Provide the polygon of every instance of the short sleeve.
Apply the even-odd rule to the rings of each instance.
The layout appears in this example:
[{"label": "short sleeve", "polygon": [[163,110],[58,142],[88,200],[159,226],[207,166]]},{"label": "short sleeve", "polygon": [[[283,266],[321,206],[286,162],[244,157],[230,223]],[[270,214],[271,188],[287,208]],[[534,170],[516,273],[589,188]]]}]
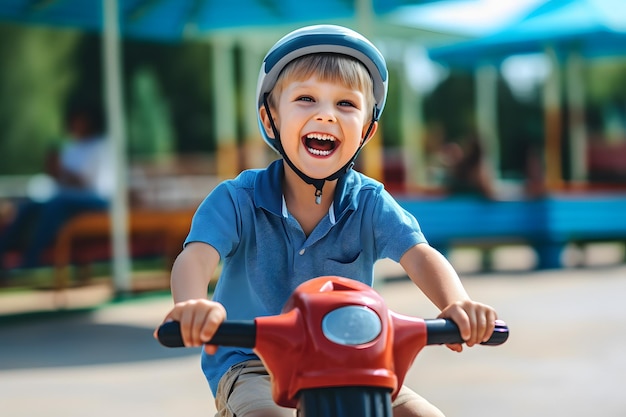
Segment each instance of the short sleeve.
[{"label": "short sleeve", "polygon": [[424,243],[428,243],[416,218],[410,213],[400,206],[394,198],[386,191],[382,190],[378,197],[374,210],[373,219],[375,238],[378,253],[381,258],[389,258],[398,262],[405,252],[417,244]]},{"label": "short sleeve", "polygon": [[233,252],[236,248],[240,241],[241,221],[235,190],[228,182],[223,182],[216,187],[204,200],[199,206],[194,215],[192,221],[190,231],[184,243],[186,245],[192,242],[201,242],[206,243],[214,247],[223,259]]}]

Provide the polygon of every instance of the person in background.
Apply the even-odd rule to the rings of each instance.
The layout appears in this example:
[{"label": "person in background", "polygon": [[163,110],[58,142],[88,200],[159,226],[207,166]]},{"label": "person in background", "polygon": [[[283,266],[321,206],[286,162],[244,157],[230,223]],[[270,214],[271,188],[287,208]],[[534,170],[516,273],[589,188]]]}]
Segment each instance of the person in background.
[{"label": "person in background", "polygon": [[53,242],[58,232],[67,221],[78,214],[88,211],[99,211],[107,209],[114,189],[112,154],[104,134],[104,118],[100,107],[89,102],[71,102],[66,112],[65,124],[68,136],[60,148],[49,153],[44,164],[46,173],[53,181],[46,181],[45,193],[32,196],[18,205],[13,219],[0,234],[0,264],[3,260],[6,252],[22,242],[22,256],[18,268],[31,268],[40,266],[42,254]]},{"label": "person in background", "polygon": [[493,174],[486,157],[484,147],[477,135],[473,134],[468,137],[466,141],[459,144],[449,144],[446,148],[447,160],[449,164],[448,173],[447,190],[450,194],[461,195],[473,195],[483,197],[489,199],[494,199],[496,195],[493,182]]}]

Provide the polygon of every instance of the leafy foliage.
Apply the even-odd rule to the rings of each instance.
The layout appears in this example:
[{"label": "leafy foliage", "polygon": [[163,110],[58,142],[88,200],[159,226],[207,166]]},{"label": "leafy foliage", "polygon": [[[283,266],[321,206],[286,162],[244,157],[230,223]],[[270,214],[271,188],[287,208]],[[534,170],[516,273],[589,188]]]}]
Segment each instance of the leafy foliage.
[{"label": "leafy foliage", "polygon": [[32,173],[40,170],[47,150],[56,145],[63,134],[62,118],[64,103],[76,79],[78,69],[73,63],[73,53],[80,37],[78,33],[72,31],[35,28],[26,29],[3,24],[0,28],[0,68],[0,93],[3,98],[0,102],[0,123],[2,130],[0,137],[0,153],[2,160],[0,167],[0,174],[21,174]]}]

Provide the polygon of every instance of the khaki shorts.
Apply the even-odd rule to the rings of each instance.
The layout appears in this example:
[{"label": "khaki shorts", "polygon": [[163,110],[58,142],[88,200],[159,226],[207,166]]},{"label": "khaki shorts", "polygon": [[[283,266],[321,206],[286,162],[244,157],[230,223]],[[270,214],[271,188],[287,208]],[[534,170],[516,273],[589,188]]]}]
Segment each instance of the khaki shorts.
[{"label": "khaki shorts", "polygon": [[[273,416],[296,416],[295,410],[281,407],[275,404],[272,398],[270,377],[262,362],[258,360],[250,360],[232,366],[224,375],[219,382],[215,400],[217,411],[216,417],[244,417],[248,412],[265,409],[273,411]],[[424,399],[406,386],[402,386],[401,390],[391,406],[395,407],[411,400],[425,401]]]}]

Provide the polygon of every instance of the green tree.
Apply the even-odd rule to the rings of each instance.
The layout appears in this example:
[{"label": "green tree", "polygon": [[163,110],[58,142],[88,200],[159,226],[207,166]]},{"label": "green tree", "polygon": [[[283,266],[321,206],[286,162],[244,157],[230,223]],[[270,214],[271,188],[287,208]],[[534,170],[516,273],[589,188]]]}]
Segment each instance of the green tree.
[{"label": "green tree", "polygon": [[55,144],[63,134],[62,117],[66,97],[76,75],[72,54],[80,36],[76,31],[15,26],[11,25],[0,25],[0,61],[4,63],[0,67],[0,95],[4,98],[0,102],[0,123],[2,130],[0,137],[0,154],[2,158],[0,165],[0,175],[13,174],[29,174],[41,171],[45,154],[49,148]]},{"label": "green tree", "polygon": [[142,68],[135,73],[132,80],[132,95],[128,121],[128,130],[130,139],[130,150],[132,155],[147,158],[159,158],[169,156],[172,152],[175,139],[169,109],[162,94],[153,70],[148,68]]}]

